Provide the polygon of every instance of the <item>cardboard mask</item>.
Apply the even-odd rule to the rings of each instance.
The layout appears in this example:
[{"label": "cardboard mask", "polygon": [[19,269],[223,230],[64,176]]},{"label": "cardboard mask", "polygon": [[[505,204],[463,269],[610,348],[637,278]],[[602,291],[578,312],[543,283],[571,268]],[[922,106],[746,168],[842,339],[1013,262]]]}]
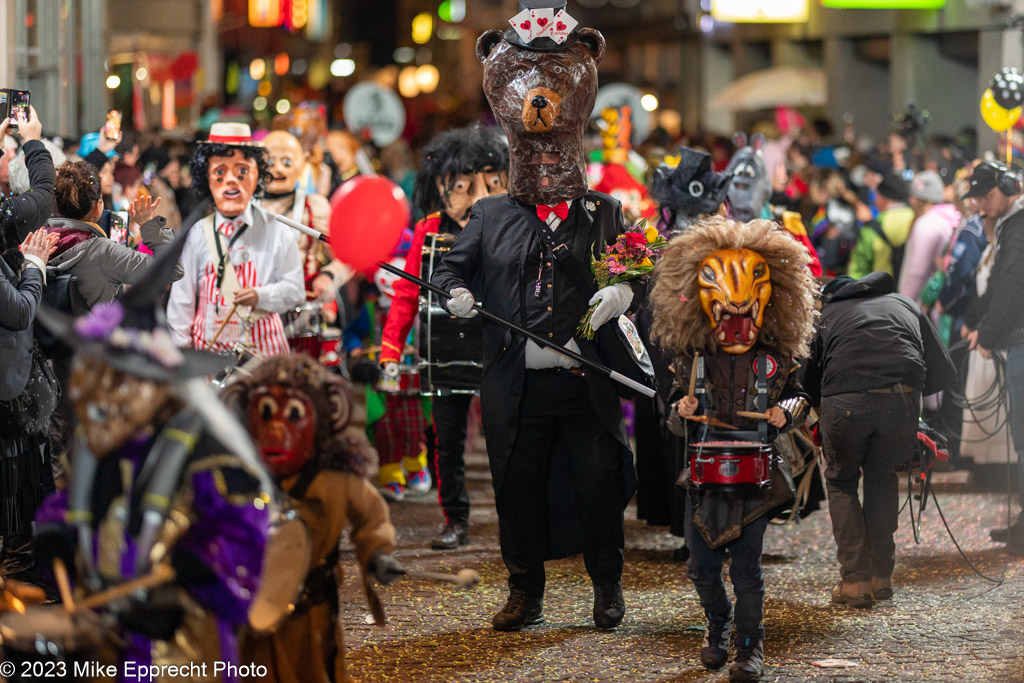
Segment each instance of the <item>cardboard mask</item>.
[{"label": "cardboard mask", "polygon": [[477,40],[477,55],[484,67],[483,88],[495,117],[508,138],[510,155],[509,193],[513,198],[528,204],[553,204],[582,197],[587,191],[586,164],[584,137],[596,97],[597,85],[597,67],[605,53],[605,40],[597,30],[580,28],[565,44],[536,48],[511,42],[508,35],[496,30],[487,31]]},{"label": "cardboard mask", "polygon": [[275,195],[287,194],[294,191],[305,169],[305,155],[298,138],[286,131],[272,131],[264,138],[263,142],[268,153],[271,179],[267,186],[267,191]]}]

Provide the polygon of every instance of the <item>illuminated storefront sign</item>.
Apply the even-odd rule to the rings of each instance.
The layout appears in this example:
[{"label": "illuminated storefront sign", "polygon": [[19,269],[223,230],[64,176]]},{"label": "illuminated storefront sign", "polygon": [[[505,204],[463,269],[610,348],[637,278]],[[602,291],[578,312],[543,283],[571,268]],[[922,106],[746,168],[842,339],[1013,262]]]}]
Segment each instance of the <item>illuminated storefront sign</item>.
[{"label": "illuminated storefront sign", "polygon": [[715,21],[733,23],[795,23],[806,22],[808,18],[808,0],[712,0],[711,15]]},{"label": "illuminated storefront sign", "polygon": [[939,9],[945,6],[947,0],[822,0],[822,5],[827,8],[848,9]]}]

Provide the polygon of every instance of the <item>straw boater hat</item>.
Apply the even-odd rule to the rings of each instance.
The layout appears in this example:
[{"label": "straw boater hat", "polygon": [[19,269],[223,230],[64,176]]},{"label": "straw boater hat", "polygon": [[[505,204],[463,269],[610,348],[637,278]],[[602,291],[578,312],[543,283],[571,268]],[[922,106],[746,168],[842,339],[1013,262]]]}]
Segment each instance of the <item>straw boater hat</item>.
[{"label": "straw boater hat", "polygon": [[250,126],[244,123],[230,122],[217,122],[212,125],[207,140],[200,141],[196,144],[223,144],[235,146],[263,147],[262,143],[253,140]]}]

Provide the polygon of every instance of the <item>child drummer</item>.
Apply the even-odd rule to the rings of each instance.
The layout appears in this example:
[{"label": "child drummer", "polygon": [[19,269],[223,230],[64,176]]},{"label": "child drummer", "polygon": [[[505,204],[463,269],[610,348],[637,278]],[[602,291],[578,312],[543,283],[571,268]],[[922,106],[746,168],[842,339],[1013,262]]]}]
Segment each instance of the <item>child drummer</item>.
[{"label": "child drummer", "polygon": [[[652,298],[655,318],[652,333],[661,346],[675,353],[676,380],[668,426],[692,446],[715,439],[732,441],[742,437],[729,435],[730,428],[757,433],[769,444],[781,431],[801,424],[807,403],[795,376],[796,358],[805,357],[813,334],[815,281],[808,268],[809,259],[803,246],[780,226],[764,219],[741,224],[718,216],[708,216],[674,239],[658,261]],[[736,629],[736,655],[729,672],[729,681],[757,681],[763,673],[763,615],[764,593],[761,552],[769,511],[794,498],[793,485],[784,459],[772,457],[770,482],[764,486],[753,483],[730,489],[693,485],[688,467],[679,480],[688,488],[685,525],[686,543],[691,552],[687,571],[697,590],[708,624],[699,657],[708,670],[719,670],[728,660],[731,632]],[[735,608],[726,593],[721,571],[726,553],[731,557],[730,574],[736,596]]]}]

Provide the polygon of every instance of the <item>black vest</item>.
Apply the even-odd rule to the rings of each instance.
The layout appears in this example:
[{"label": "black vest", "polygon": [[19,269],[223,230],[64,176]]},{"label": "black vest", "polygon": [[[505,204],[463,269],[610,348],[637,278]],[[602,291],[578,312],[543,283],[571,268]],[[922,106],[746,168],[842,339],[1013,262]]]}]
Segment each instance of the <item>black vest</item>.
[{"label": "black vest", "polygon": [[[524,280],[526,287],[524,308],[527,328],[552,340],[559,345],[564,345],[574,336],[579,322],[586,310],[587,303],[577,293],[572,279],[564,268],[560,268],[547,247],[534,240],[534,247],[526,258]],[[569,213],[552,235],[552,241],[555,245],[564,243],[573,253],[576,239],[576,215],[581,201],[575,201]],[[585,273],[590,271],[590,264],[584,264]]]}]

